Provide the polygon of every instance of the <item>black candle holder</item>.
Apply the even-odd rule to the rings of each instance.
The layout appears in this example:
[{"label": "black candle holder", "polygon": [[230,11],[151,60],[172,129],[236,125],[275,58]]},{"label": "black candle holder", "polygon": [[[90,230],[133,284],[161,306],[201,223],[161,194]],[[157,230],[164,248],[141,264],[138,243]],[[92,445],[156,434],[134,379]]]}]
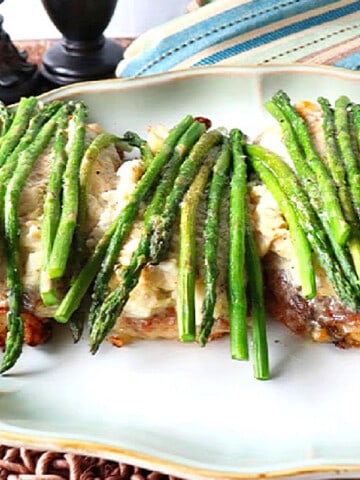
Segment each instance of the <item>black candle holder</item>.
[{"label": "black candle holder", "polygon": [[118,0],[42,0],[45,10],[56,27],[62,34],[62,40],[51,47],[44,54],[40,70],[43,76],[54,84],[61,85],[82,81],[114,77],[116,67],[123,55],[123,47],[111,40],[105,38],[103,34],[113,15]]},{"label": "black candle holder", "polygon": [[[17,102],[21,96],[26,96],[32,94],[36,88],[38,81],[38,73],[36,65],[28,62],[26,52],[19,52],[11,40],[9,35],[4,31],[3,26],[4,17],[0,14],[0,98],[4,103],[8,104]],[[0,0],[0,4],[4,1]]]}]

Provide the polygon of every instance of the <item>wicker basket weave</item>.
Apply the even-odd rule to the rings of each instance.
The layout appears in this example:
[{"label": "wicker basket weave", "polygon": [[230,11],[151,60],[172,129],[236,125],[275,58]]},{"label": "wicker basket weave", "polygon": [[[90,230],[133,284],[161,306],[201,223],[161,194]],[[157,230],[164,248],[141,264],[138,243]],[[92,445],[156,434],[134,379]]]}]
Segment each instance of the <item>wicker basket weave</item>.
[{"label": "wicker basket weave", "polygon": [[161,473],[147,470],[138,467],[94,457],[76,455],[69,453],[43,452],[0,445],[0,480],[179,480],[174,477],[165,475]]}]

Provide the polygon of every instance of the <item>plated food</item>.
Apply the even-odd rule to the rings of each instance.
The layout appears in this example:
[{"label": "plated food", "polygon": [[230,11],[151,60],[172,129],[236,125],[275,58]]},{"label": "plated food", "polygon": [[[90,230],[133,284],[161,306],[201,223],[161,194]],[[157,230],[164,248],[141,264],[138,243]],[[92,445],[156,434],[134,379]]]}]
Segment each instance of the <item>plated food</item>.
[{"label": "plated food", "polygon": [[[3,443],[39,449],[84,453],[140,465],[184,478],[274,478],[336,476],[342,478],[359,472],[357,450],[360,425],[352,409],[348,409],[348,398],[360,400],[360,389],[355,380],[359,367],[359,348],[337,349],[331,343],[314,344],[311,339],[293,334],[279,322],[267,319],[267,331],[271,372],[271,382],[255,382],[252,377],[253,362],[237,362],[230,359],[228,334],[202,348],[195,342],[184,343],[172,340],[131,341],[120,349],[105,340],[96,355],[89,355],[89,342],[86,330],[78,343],[74,344],[68,326],[51,320],[52,339],[36,348],[24,346],[22,354],[15,366],[0,378],[0,438]],[[126,81],[118,80],[71,85],[40,97],[46,103],[55,100],[82,100],[89,108],[87,123],[100,125],[106,131],[122,136],[128,129],[147,139],[147,127],[159,123],[170,129],[189,113],[199,114],[212,120],[212,129],[222,125],[229,131],[236,126],[249,135],[248,140],[259,142],[263,131],[277,132],[267,146],[273,151],[280,153],[278,124],[263,106],[280,89],[287,91],[294,105],[306,98],[315,103],[319,95],[328,98],[333,107],[337,98],[345,94],[354,101],[360,102],[358,73],[336,69],[295,65],[294,66],[216,67],[195,69]],[[138,156],[135,148],[126,158]],[[221,408],[221,415],[213,414]]]},{"label": "plated food", "polygon": [[2,373],[12,367],[20,354],[23,341],[34,346],[49,339],[52,321],[69,324],[76,341],[80,338],[85,323],[89,328],[90,349],[95,354],[104,338],[119,346],[135,338],[179,338],[183,341],[197,341],[204,346],[208,340],[230,332],[231,356],[237,359],[249,359],[248,333],[251,326],[256,378],[269,378],[262,270],[265,274],[265,301],[268,311],[296,332],[309,334],[315,341],[331,341],[341,346],[359,345],[359,296],[360,250],[359,225],[360,197],[358,192],[360,111],[347,97],[340,97],[333,106],[323,97],[317,103],[301,102],[294,105],[284,92],[279,91],[265,106],[278,122],[251,143],[237,127],[229,131],[213,128],[209,119],[187,115],[175,127],[152,127],[146,140],[134,132],[124,132],[118,137],[87,121],[87,106],[82,102],[56,101],[43,105],[34,98],[23,99],[13,112],[2,107],[2,135],[0,139],[0,197],[3,235],[2,312],[0,319],[0,341],[5,344]]}]

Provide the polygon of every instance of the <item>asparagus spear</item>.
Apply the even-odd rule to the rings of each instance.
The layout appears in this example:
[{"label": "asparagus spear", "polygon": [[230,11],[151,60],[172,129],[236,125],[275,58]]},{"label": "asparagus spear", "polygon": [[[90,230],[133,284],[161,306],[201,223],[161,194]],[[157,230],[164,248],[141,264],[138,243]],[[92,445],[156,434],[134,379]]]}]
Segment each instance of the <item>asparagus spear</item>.
[{"label": "asparagus spear", "polygon": [[[360,168],[358,159],[355,150],[351,132],[351,127],[349,115],[350,101],[346,96],[340,96],[335,103],[335,124],[339,147],[345,167],[349,184],[353,204],[358,217],[360,216]],[[354,107],[351,112],[356,112],[356,107]],[[353,113],[355,119],[357,115]]]},{"label": "asparagus spear", "polygon": [[[341,112],[338,111],[338,121],[342,126],[341,130],[345,131],[345,136],[341,141],[342,148],[340,149],[338,138],[338,131],[336,130],[334,112],[328,100],[323,97],[319,97],[318,102],[322,109],[323,119],[323,127],[325,142],[327,165],[337,188],[339,197],[346,220],[351,227],[351,232],[348,244],[358,278],[360,278],[360,238],[359,234],[360,228],[360,223],[355,211],[351,196],[350,186],[342,156],[350,155],[350,159],[353,155],[352,152],[351,131],[349,119],[347,117],[346,106],[341,107]],[[352,159],[352,163],[357,164],[357,160]]]},{"label": "asparagus spear", "polygon": [[65,115],[59,120],[52,153],[52,164],[49,181],[44,201],[43,214],[41,229],[42,252],[43,254],[40,281],[40,295],[45,305],[54,305],[58,300],[56,290],[52,281],[49,277],[47,271],[54,240],[60,217],[61,206],[60,199],[62,184],[62,179],[68,157],[67,158],[66,146],[68,139],[68,126],[69,122],[68,115]]},{"label": "asparagus spear", "polygon": [[139,148],[143,164],[146,169],[151,163],[154,157],[153,153],[149,145],[146,140],[142,139],[136,132],[127,131],[124,135],[124,140],[128,142],[132,146]]},{"label": "asparagus spear", "polygon": [[45,105],[42,109],[31,118],[29,122],[28,127],[16,146],[8,155],[5,162],[0,169],[0,217],[3,216],[5,191],[9,180],[11,177],[15,169],[19,159],[20,153],[26,149],[31,144],[43,125],[57,112],[62,104],[62,102],[53,102],[53,103]]},{"label": "asparagus spear", "polygon": [[[246,145],[246,151],[249,156],[249,160],[257,173],[264,167],[275,175],[280,187],[281,192],[291,201],[290,205],[295,211],[296,219],[301,228],[295,226],[294,235],[299,232],[299,237],[294,239],[294,242],[300,240],[305,233],[312,248],[317,255],[320,263],[327,275],[341,301],[351,310],[356,311],[358,307],[358,291],[355,285],[349,282],[344,273],[336,257],[331,244],[322,227],[321,223],[307,197],[295,174],[282,158],[258,145]],[[315,292],[315,283],[313,266],[311,260],[311,254],[305,247],[305,263],[301,262],[298,268],[303,270],[304,279],[302,283],[308,284],[308,298],[311,298]],[[263,181],[271,192],[271,181],[269,184]],[[308,271],[309,280],[305,281],[307,269]],[[301,249],[297,258],[301,258]]]},{"label": "asparagus spear", "polygon": [[213,176],[210,184],[207,207],[207,212],[204,229],[204,258],[205,294],[202,306],[202,320],[198,337],[199,345],[204,346],[209,338],[214,321],[214,311],[216,300],[216,282],[218,274],[218,265],[217,256],[219,232],[220,211],[225,188],[228,181],[231,157],[231,151],[228,139],[225,139],[221,152],[215,164],[213,171]]},{"label": "asparagus spear", "polygon": [[309,178],[302,175],[302,168],[299,164],[295,165],[304,187],[308,192],[312,200],[315,194],[316,201],[322,198],[322,204],[326,221],[329,225],[331,231],[336,242],[342,246],[346,243],[350,234],[350,227],[344,217],[335,186],[329,173],[325,165],[318,154],[313,144],[305,122],[291,105],[289,98],[284,91],[280,91],[271,99],[282,112],[287,120],[291,123],[295,134],[303,150],[305,159],[313,173],[315,184],[309,190]]},{"label": "asparagus spear", "polygon": [[103,132],[94,138],[86,150],[81,162],[79,176],[79,199],[78,224],[76,233],[77,239],[77,252],[83,259],[85,247],[85,232],[87,221],[87,200],[89,185],[89,178],[94,162],[100,154],[101,151],[113,144],[123,151],[130,151],[131,149],[130,144],[117,136],[109,133]]},{"label": "asparagus spear", "polygon": [[[174,208],[168,208],[158,223],[151,240],[150,251],[154,263],[158,263],[162,258],[162,252],[166,253],[172,234],[172,228],[169,227],[174,224],[173,223],[178,212],[176,205],[180,202],[183,195],[183,186],[189,184],[185,181],[187,177],[192,178],[194,170],[198,168],[198,163],[188,162],[184,163],[183,170],[184,184],[176,184],[175,187],[170,194],[167,200],[167,205],[174,205]],[[196,159],[205,156],[205,152],[201,154],[201,151],[207,152],[209,149],[209,145],[214,146],[221,143],[222,137],[220,132],[216,130],[210,132],[204,137],[202,141],[197,144],[196,149]]]},{"label": "asparagus spear", "polygon": [[304,189],[309,197],[321,221],[322,226],[329,238],[333,251],[344,273],[356,290],[358,288],[358,281],[357,276],[347,249],[340,245],[336,239],[327,214],[320,196],[316,178],[311,168],[304,159],[304,154],[301,146],[298,141],[298,137],[294,131],[292,124],[279,107],[273,101],[266,104],[268,110],[271,112],[281,125],[283,133],[283,139],[286,146],[293,161],[294,165]]},{"label": "asparagus spear", "polygon": [[264,291],[261,264],[257,250],[254,235],[248,213],[246,211],[245,257],[246,269],[250,293],[250,297],[252,324],[252,333],[254,360],[254,376],[258,379],[265,380],[270,377],[268,351],[268,347],[266,329],[266,316],[264,302]]},{"label": "asparagus spear", "polygon": [[2,101],[0,101],[0,126],[1,124],[0,131],[0,142],[2,142],[4,136],[10,127],[11,124],[13,119],[13,115],[10,111]]},{"label": "asparagus spear", "polygon": [[2,139],[0,147],[0,167],[4,164],[8,156],[16,147],[19,141],[26,131],[29,121],[38,106],[38,100],[34,97],[29,97],[27,98],[21,98],[16,111],[14,118],[10,127]]},{"label": "asparagus spear", "polygon": [[[193,122],[181,137],[175,147],[174,152],[163,174],[163,180],[157,188],[153,199],[150,205],[149,210],[146,215],[149,219],[155,214],[155,210],[159,214],[159,209],[158,205],[161,205],[171,189],[179,168],[185,157],[199,138],[206,128],[203,123],[197,122]],[[92,302],[89,315],[89,325],[92,325],[98,313],[98,310],[102,303],[108,288],[108,283],[112,274],[120,251],[112,248],[112,244],[113,240],[110,241],[109,247],[95,281],[92,297]],[[145,218],[145,228],[148,228]]]},{"label": "asparagus spear", "polygon": [[20,154],[18,164],[6,188],[5,202],[4,223],[5,233],[4,238],[7,263],[6,282],[8,294],[8,300],[9,306],[5,352],[0,369],[1,374],[13,366],[21,353],[23,341],[23,326],[20,314],[22,286],[20,276],[19,236],[20,228],[17,210],[21,192],[34,164],[39,156],[45,149],[49,143],[54,133],[58,117],[65,112],[62,108],[44,125],[30,146]]},{"label": "asparagus spear", "polygon": [[[99,314],[93,324],[90,336],[91,352],[95,353],[106,336],[113,326],[127,301],[132,289],[136,286],[141,271],[147,263],[158,263],[165,253],[163,249],[167,249],[176,217],[179,210],[180,203],[196,175],[201,164],[212,148],[221,142],[223,136],[217,130],[203,134],[181,166],[173,187],[166,199],[162,211],[151,203],[149,207],[149,222],[152,228],[145,228],[138,247],[134,253],[129,266],[122,267],[120,271],[120,285],[106,297],[100,309]],[[157,238],[162,239],[162,249],[156,249],[157,257],[150,248],[155,232],[157,232]],[[167,232],[161,232],[161,228],[165,228]]]},{"label": "asparagus spear", "polygon": [[357,148],[358,151],[360,151],[360,104],[351,104],[350,107],[350,113],[351,111],[350,119],[352,120],[351,125],[353,128],[355,137],[355,141]]},{"label": "asparagus spear", "polygon": [[77,220],[79,199],[79,175],[80,163],[84,153],[85,143],[85,119],[87,115],[87,110],[85,106],[82,102],[76,103],[72,119],[74,131],[71,139],[70,137],[70,148],[64,174],[61,213],[48,264],[47,272],[50,279],[57,279],[63,276],[66,268]]},{"label": "asparagus spear", "polygon": [[229,229],[230,233],[229,242],[228,278],[229,288],[229,317],[230,331],[231,353],[232,358],[241,360],[248,359],[247,320],[247,304],[245,284],[245,216],[247,184],[247,169],[245,157],[243,149],[244,145],[244,139],[242,133],[238,130],[231,130],[230,137],[232,153],[232,171],[230,197],[230,206]]},{"label": "asparagus spear", "polygon": [[72,285],[55,313],[54,318],[61,323],[66,323],[74,312],[79,306],[81,300],[85,294],[98,271],[106,253],[111,239],[116,234],[115,244],[113,248],[119,251],[123,241],[129,233],[141,202],[151,189],[157,180],[162,169],[171,156],[175,146],[181,136],[194,121],[192,117],[188,115],[183,118],[180,123],[171,130],[162,147],[139,182],[127,205],[108,229],[100,240],[86,263],[74,280]]},{"label": "asparagus spear", "polygon": [[[76,252],[75,265],[73,268],[73,274],[77,275],[86,256],[86,243],[87,209],[87,199],[89,184],[89,177],[95,161],[100,154],[102,150],[113,144],[121,151],[132,151],[130,144],[117,136],[106,132],[103,132],[96,136],[88,146],[81,162],[79,178],[79,206],[77,226],[75,233]],[[87,317],[90,305],[89,299],[85,297],[80,305],[78,310],[74,313],[69,321],[69,327],[75,343],[80,340],[84,327],[84,322]]]},{"label": "asparagus spear", "polygon": [[208,159],[200,169],[193,183],[186,194],[180,208],[179,251],[177,288],[177,321],[180,340],[184,342],[194,341],[196,337],[195,296],[196,268],[196,218],[199,204],[203,197],[206,186],[215,160],[218,155],[218,151],[214,149],[213,155],[209,155]]}]

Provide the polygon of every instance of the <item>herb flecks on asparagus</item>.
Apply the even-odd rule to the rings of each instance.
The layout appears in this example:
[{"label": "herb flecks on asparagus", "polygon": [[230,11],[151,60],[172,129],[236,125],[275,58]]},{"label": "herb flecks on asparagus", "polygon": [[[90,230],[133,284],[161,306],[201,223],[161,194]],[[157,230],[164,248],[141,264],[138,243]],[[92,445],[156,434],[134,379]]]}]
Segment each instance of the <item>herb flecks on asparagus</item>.
[{"label": "herb flecks on asparagus", "polygon": [[198,339],[201,346],[206,344],[210,336],[215,319],[214,312],[217,294],[216,289],[216,283],[219,271],[218,262],[218,249],[221,207],[226,185],[229,179],[229,174],[231,155],[229,140],[225,139],[221,152],[215,164],[213,171],[213,175],[210,183],[204,231],[204,270],[205,292],[202,308],[202,319]]},{"label": "herb flecks on asparagus", "polygon": [[170,131],[168,136],[159,152],[155,156],[149,167],[139,181],[128,203],[101,238],[84,266],[74,280],[71,286],[54,315],[55,319],[62,323],[68,322],[72,314],[76,311],[80,304],[81,300],[84,296],[98,272],[102,262],[108,250],[109,244],[114,235],[116,235],[111,249],[117,251],[114,255],[115,261],[122,244],[124,240],[130,231],[134,220],[138,212],[140,203],[154,186],[158,180],[160,172],[171,156],[174,148],[179,139],[194,121],[190,115],[187,115]]},{"label": "herb flecks on asparagus", "polygon": [[248,359],[247,316],[247,307],[245,271],[245,221],[247,186],[247,170],[246,159],[244,151],[244,138],[242,134],[239,130],[231,130],[230,137],[232,156],[232,171],[230,187],[229,238],[228,281],[228,294],[230,335],[231,355],[233,359],[244,360]]},{"label": "herb flecks on asparagus", "polygon": [[354,141],[357,141],[351,137],[351,127],[349,115],[350,100],[345,96],[341,96],[336,100],[335,105],[334,115],[336,131],[339,147],[344,165],[350,189],[352,201],[358,217],[360,216],[360,170],[359,161],[356,154]]},{"label": "herb flecks on asparagus", "polygon": [[312,257],[312,251],[308,240],[304,230],[304,225],[300,223],[301,216],[305,206],[300,202],[304,201],[304,195],[301,195],[301,188],[294,173],[288,165],[278,156],[258,145],[247,145],[246,150],[249,156],[249,160],[254,170],[276,200],[288,224],[297,264],[302,289],[302,293],[305,298],[314,298],[316,291],[315,272]]},{"label": "herb flecks on asparagus", "polygon": [[[246,150],[252,165],[276,200],[276,191],[280,185],[281,196],[285,196],[295,214],[294,231],[288,223],[289,229],[295,237],[293,241],[294,249],[297,257],[299,274],[305,298],[311,298],[316,294],[315,273],[311,258],[311,254],[305,244],[301,246],[300,240],[304,238],[309,242],[328,278],[342,302],[352,311],[356,311],[358,307],[357,292],[354,287],[347,279],[336,257],[329,239],[306,194],[293,171],[282,158],[258,145],[247,145]],[[275,177],[274,194],[272,190],[272,177]],[[259,175],[264,168],[265,174],[264,178]],[[271,176],[267,182],[267,171],[271,172]],[[305,254],[302,260],[302,250]],[[280,198],[278,202],[281,209]],[[299,245],[299,251],[296,250]]]},{"label": "herb flecks on asparagus", "polygon": [[218,155],[218,151],[214,150],[213,154],[209,156],[200,169],[193,183],[186,194],[180,208],[179,248],[178,267],[177,290],[177,321],[180,340],[184,342],[196,341],[196,314],[195,297],[197,266],[196,237],[197,215],[200,202],[203,200],[209,177],[211,173],[214,161]]},{"label": "herb flecks on asparagus", "polygon": [[[136,285],[142,269],[148,263],[159,263],[167,251],[175,220],[179,211],[180,204],[186,192],[192,183],[202,163],[212,148],[219,144],[222,140],[222,134],[217,131],[212,131],[203,134],[193,148],[190,153],[181,165],[173,187],[166,199],[161,216],[154,204],[150,204],[149,219],[152,228],[144,232],[141,238],[140,245],[133,255],[130,265],[122,268],[120,272],[120,285],[106,297],[101,307],[90,334],[91,353],[95,353],[106,336],[110,332],[127,301],[132,290]],[[158,239],[161,244],[151,243]]]},{"label": "herb flecks on asparagus", "polygon": [[69,147],[68,158],[63,177],[63,183],[61,213],[56,232],[48,265],[47,272],[50,279],[57,279],[63,277],[66,269],[73,237],[77,222],[79,201],[79,173],[81,160],[83,156],[85,148],[85,121],[87,114],[87,109],[82,102],[77,102],[71,120],[71,128],[73,129],[69,134]]},{"label": "herb flecks on asparagus", "polygon": [[53,281],[49,278],[47,270],[55,237],[59,222],[61,209],[61,200],[62,180],[68,157],[66,150],[68,138],[68,130],[69,121],[68,116],[69,112],[59,120],[51,155],[52,156],[50,176],[44,200],[43,213],[41,228],[42,258],[42,264],[40,280],[40,293],[43,303],[48,306],[56,304],[58,300],[56,289]]},{"label": "herb flecks on asparagus", "polygon": [[17,107],[15,115],[11,124],[4,136],[2,138],[0,148],[0,167],[4,164],[9,154],[11,154],[18,144],[28,127],[29,122],[38,107],[38,100],[34,97],[30,97],[26,98],[22,98]]},{"label": "herb flecks on asparagus", "polygon": [[[342,271],[341,277],[345,276],[353,289],[355,297],[359,296],[359,288],[358,279],[348,250],[347,245],[341,245],[337,240],[329,220],[330,217],[329,212],[335,209],[335,204],[341,202],[334,197],[334,203],[324,204],[324,193],[320,195],[320,191],[317,178],[308,162],[308,158],[304,152],[304,144],[302,139],[294,129],[293,123],[284,112],[284,108],[288,109],[289,103],[288,97],[280,91],[272,100],[266,103],[266,107],[280,123],[283,134],[283,141],[288,150],[295,167],[296,172],[306,194],[310,200],[312,206],[316,211],[321,223],[320,229],[328,236],[334,254]],[[355,301],[350,303],[352,303],[354,309]],[[336,223],[334,216],[334,224]],[[330,179],[329,185],[332,180]]]},{"label": "herb flecks on asparagus", "polygon": [[32,143],[42,127],[59,109],[63,102],[53,102],[46,105],[39,111],[36,110],[30,119],[27,128],[15,147],[13,151],[9,152],[3,164],[0,168],[0,218],[3,218],[5,195],[7,185],[18,163],[21,152],[27,149]]},{"label": "herb flecks on asparagus", "polygon": [[[343,215],[342,209],[338,198],[336,188],[332,179],[325,165],[316,150],[314,146],[306,124],[303,118],[297,113],[296,109],[292,106],[289,98],[285,92],[280,91],[272,97],[272,101],[281,111],[287,121],[290,122],[294,135],[293,142],[297,141],[303,153],[303,159],[307,164],[312,173],[310,178],[303,174],[303,165],[297,162],[295,166],[301,181],[308,192],[312,201],[321,202],[325,221],[327,222],[335,240],[341,246],[345,245],[350,234],[350,227]],[[308,185],[313,181],[313,185]]]},{"label": "herb flecks on asparagus", "polygon": [[23,325],[20,313],[21,309],[21,303],[22,287],[20,275],[20,268],[21,264],[20,260],[19,243],[20,225],[18,215],[18,204],[22,190],[35,162],[48,145],[55,131],[57,119],[61,111],[58,111],[42,128],[29,147],[20,154],[17,166],[7,186],[5,197],[4,226],[4,234],[5,250],[7,262],[6,283],[8,294],[8,301],[9,305],[5,351],[0,370],[1,374],[13,366],[20,355],[22,350],[23,338]]},{"label": "herb flecks on asparagus", "polygon": [[343,160],[345,156],[352,165],[356,165],[357,161],[354,157],[353,149],[356,147],[353,142],[351,130],[351,123],[347,111],[348,101],[343,96],[341,101],[337,105],[337,126],[336,128],[334,111],[327,99],[319,96],[318,101],[322,111],[324,139],[325,141],[325,158],[328,168],[332,175],[334,181],[337,188],[339,197],[345,217],[351,228],[351,232],[348,243],[350,251],[358,278],[360,278],[360,223],[354,208],[347,171]]},{"label": "herb flecks on asparagus", "polygon": [[[165,167],[162,175],[162,179],[157,187],[153,198],[145,216],[144,223],[144,228],[150,230],[154,221],[155,216],[160,216],[161,210],[160,206],[164,204],[165,199],[171,190],[181,164],[188,153],[206,129],[203,123],[194,121],[180,138],[174,148],[172,156]],[[111,240],[107,252],[98,274],[95,280],[92,297],[92,302],[89,315],[89,325],[91,326],[94,322],[104,298],[108,292],[108,284],[119,254],[118,246],[120,243],[113,247],[114,240],[117,242],[116,238]],[[151,225],[146,224],[150,222],[149,217],[151,220]]]}]

